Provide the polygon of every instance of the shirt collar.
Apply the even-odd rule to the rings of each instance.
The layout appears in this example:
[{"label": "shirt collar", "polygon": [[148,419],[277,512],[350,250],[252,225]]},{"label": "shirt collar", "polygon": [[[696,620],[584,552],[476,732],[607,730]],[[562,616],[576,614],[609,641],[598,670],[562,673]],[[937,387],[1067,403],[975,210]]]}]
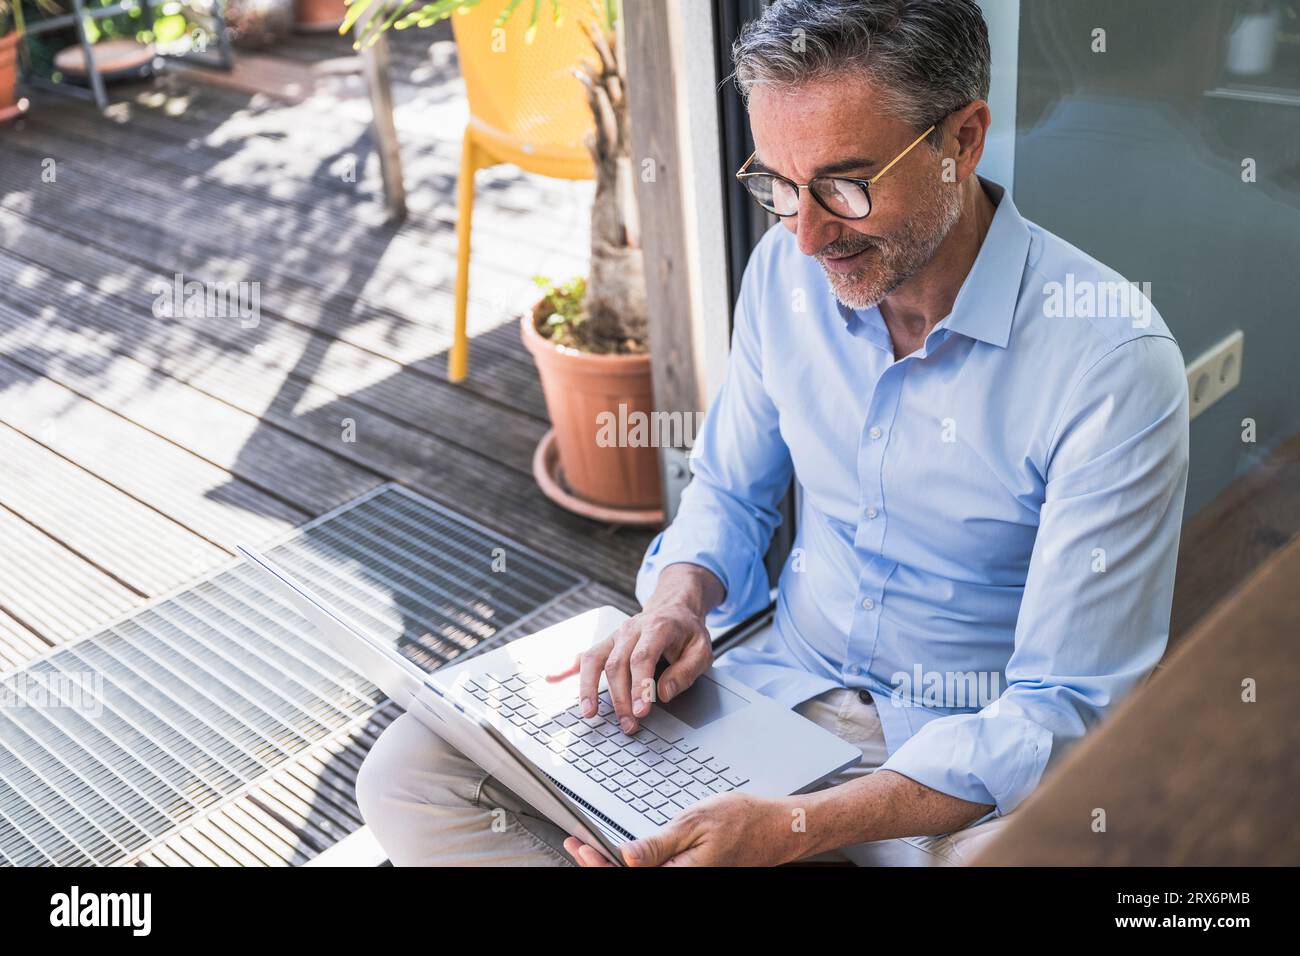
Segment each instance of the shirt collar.
[{"label": "shirt collar", "polygon": [[[936,326],[1003,348],[1007,345],[1022,283],[1024,268],[1031,241],[1026,221],[1021,217],[1010,196],[1001,185],[980,177],[980,181],[996,207],[995,214],[973,265],[962,285],[949,315]],[[859,313],[836,301],[839,311],[850,327],[870,313],[878,312],[876,308]]]}]

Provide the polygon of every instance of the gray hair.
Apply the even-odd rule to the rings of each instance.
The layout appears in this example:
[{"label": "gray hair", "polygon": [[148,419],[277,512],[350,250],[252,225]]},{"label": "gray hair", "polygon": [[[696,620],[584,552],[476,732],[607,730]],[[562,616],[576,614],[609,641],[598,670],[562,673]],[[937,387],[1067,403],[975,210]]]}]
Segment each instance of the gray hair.
[{"label": "gray hair", "polygon": [[986,24],[976,0],[776,0],[758,19],[744,25],[732,49],[736,82],[746,101],[755,85],[795,85],[854,73],[873,83],[884,98],[882,106],[889,114],[921,130],[974,100],[987,100],[990,82],[990,51]]}]

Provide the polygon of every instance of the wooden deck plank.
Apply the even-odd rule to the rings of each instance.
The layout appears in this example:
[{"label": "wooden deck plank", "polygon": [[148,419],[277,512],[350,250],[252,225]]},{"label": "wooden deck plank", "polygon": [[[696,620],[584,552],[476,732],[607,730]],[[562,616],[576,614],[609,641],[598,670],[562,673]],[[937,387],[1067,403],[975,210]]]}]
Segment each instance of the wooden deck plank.
[{"label": "wooden deck plank", "polygon": [[35,441],[5,425],[0,425],[0,505],[18,514],[144,598],[159,595],[227,559],[228,553],[48,450]]},{"label": "wooden deck plank", "polygon": [[[0,607],[0,674],[10,671],[47,650],[50,644],[33,631]],[[3,592],[0,592],[0,601],[3,601]]]},{"label": "wooden deck plank", "polygon": [[4,582],[0,603],[8,613],[20,619],[49,643],[61,643],[76,637],[121,614],[140,602],[139,596],[103,573],[5,507],[0,508],[0,581]]},{"label": "wooden deck plank", "polygon": [[294,507],[164,439],[83,398],[75,392],[0,357],[0,416],[7,425],[150,507],[170,517],[198,535],[233,554],[234,544],[242,542],[260,544],[279,536],[306,520],[310,513]]},{"label": "wooden deck plank", "polygon": [[[122,353],[106,340],[97,347],[98,385],[87,396],[175,442],[184,443],[201,456],[263,486],[277,477],[262,472],[262,466],[281,465],[274,448],[293,434],[340,461],[354,462],[370,481],[397,480],[469,514],[532,547],[566,559],[596,578],[615,585],[630,581],[648,540],[643,532],[603,533],[600,526],[562,511],[543,497],[530,477],[408,426],[379,416],[354,401],[303,381],[286,390],[274,376],[248,375],[248,370],[160,355],[151,366]],[[0,350],[47,348],[62,356],[60,363],[45,362],[40,372],[72,389],[82,377],[68,375],[65,366],[83,361],[72,356],[94,329],[97,318],[72,331],[51,319],[26,320],[9,305],[0,290]],[[294,504],[309,506],[302,496],[309,483],[319,484],[320,474],[302,475]],[[191,435],[192,423],[203,414],[211,418],[213,434]],[[233,448],[266,446],[268,450],[249,459],[251,470],[243,470],[246,453]],[[343,441],[343,422],[355,422],[355,441]],[[281,451],[303,460],[306,453],[296,445]],[[180,426],[159,408],[183,412]],[[103,307],[92,298],[88,316],[102,315]],[[276,427],[249,430],[258,417]],[[332,478],[318,492],[325,495],[335,482]],[[301,465],[304,469],[325,467],[317,461]],[[215,399],[210,408],[199,399]],[[231,420],[242,410],[246,418]]]},{"label": "wooden deck plank", "polygon": [[[547,426],[541,420],[465,393],[454,386],[404,368],[400,364],[284,321],[264,316],[255,329],[241,329],[238,324],[194,317],[160,322],[129,297],[103,295],[70,277],[52,272],[44,266],[11,257],[0,261],[0,299],[34,310],[44,322],[73,330],[96,329],[107,347],[132,355],[140,355],[169,372],[202,366],[227,369],[231,374],[284,383],[282,389],[313,382],[378,414],[441,437],[470,450],[485,444],[485,457],[529,475],[532,455]],[[147,274],[124,265],[115,276],[130,288],[147,287]]]},{"label": "wooden deck plank", "polygon": [[[92,229],[95,245],[147,268],[151,276],[145,291],[158,280],[170,282],[175,274],[206,281],[257,281],[264,308],[282,315],[330,313],[336,326],[381,319],[423,328],[425,351],[445,351],[451,340],[452,286],[455,276],[455,242],[449,225],[419,245],[407,241],[412,233],[345,222],[343,209],[320,206],[308,212],[284,211],[253,198],[223,199],[217,196],[163,198],[134,184],[152,172],[143,164],[129,180],[113,182],[114,175],[94,173],[88,160],[62,160],[60,190],[9,194],[4,206],[45,228],[59,229],[76,220],[78,230]],[[486,237],[482,244],[496,252],[472,259],[472,334],[489,329],[524,311],[533,298],[532,273],[545,271],[536,247],[514,229],[509,237]],[[0,176],[13,177],[20,165],[34,166],[44,151],[9,150],[0,159]],[[120,201],[97,208],[90,206],[105,190],[105,178]],[[512,352],[523,363],[523,351]]]},{"label": "wooden deck plank", "polygon": [[264,489],[274,489],[278,497],[310,514],[324,513],[382,482],[377,472],[347,461],[280,429],[263,427],[257,415],[206,395],[132,358],[105,352],[105,346],[32,320],[6,303],[0,303],[0,348],[32,373],[47,378]]},{"label": "wooden deck plank", "polygon": [[[442,331],[390,311],[373,309],[291,278],[277,278],[268,289],[260,310],[266,318],[278,318],[410,367],[424,375],[444,382],[446,378],[445,351],[451,340],[449,323]],[[116,236],[113,244],[100,246],[93,242],[79,242],[60,232],[53,217],[36,222],[0,207],[0,239],[8,248],[22,249],[27,259],[53,264],[67,275],[77,275],[93,286],[134,295],[139,309],[147,314],[154,304],[156,283],[173,281],[174,272],[159,270],[148,274],[143,266],[123,259],[116,249],[133,241],[132,233]],[[476,335],[472,348],[473,362],[469,384],[457,387],[458,393],[468,392],[536,414],[543,404],[536,374],[518,342],[518,331],[512,327],[504,339],[487,331]],[[247,267],[232,269],[218,256],[214,272],[187,270],[185,277],[213,281],[265,281],[265,274],[250,273]],[[137,276],[135,285],[122,282],[122,272]]]},{"label": "wooden deck plank", "polygon": [[[207,195],[224,198],[206,211],[208,217],[239,202],[254,202],[259,208],[242,219],[247,229],[297,214],[327,230],[352,229],[359,244],[371,233],[381,237],[385,222],[377,167],[358,165],[356,183],[342,176],[350,156],[360,162],[368,155],[369,143],[356,144],[351,133],[365,134],[364,124],[352,131],[331,115],[328,128],[306,131],[297,128],[298,117],[282,116],[282,111],[265,111],[254,116],[227,118],[218,132],[192,125],[185,114],[176,117],[145,114],[122,126],[76,114],[32,117],[14,149],[32,149],[65,165],[88,156],[96,175],[147,190],[158,178],[174,179],[178,189],[150,191],[164,204]],[[479,173],[475,218],[475,239],[503,262],[516,263],[515,276],[529,278],[514,250],[521,249],[536,259],[544,253],[556,262],[542,261],[538,267],[580,272],[586,260],[591,183],[550,180],[503,165]],[[403,238],[444,238],[446,248],[454,250],[455,205],[453,199],[459,165],[459,132],[433,147],[403,151],[414,216],[400,228]],[[15,166],[15,182],[39,185],[43,167],[30,159]],[[146,120],[156,124],[158,135],[147,140],[131,127]],[[116,161],[107,167],[95,161],[110,148]],[[141,178],[134,170],[141,163],[151,171]],[[282,129],[292,119],[287,136]]]}]

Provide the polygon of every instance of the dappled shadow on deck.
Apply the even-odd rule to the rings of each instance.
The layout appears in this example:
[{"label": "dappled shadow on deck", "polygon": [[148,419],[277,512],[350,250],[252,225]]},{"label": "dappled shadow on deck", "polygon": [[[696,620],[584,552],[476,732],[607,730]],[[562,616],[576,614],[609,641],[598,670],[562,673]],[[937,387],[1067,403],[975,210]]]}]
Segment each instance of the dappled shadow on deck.
[{"label": "dappled shadow on deck", "polygon": [[[542,497],[531,480],[529,459],[547,424],[535,372],[518,339],[514,317],[530,300],[534,273],[564,278],[585,267],[590,184],[547,181],[504,167],[480,174],[471,287],[471,376],[462,386],[446,380],[455,262],[455,181],[465,104],[446,37],[412,33],[395,46],[394,75],[411,216],[401,227],[385,222],[367,102],[346,82],[348,49],[324,38],[296,38],[283,55],[338,68],[312,97],[296,104],[198,81],[188,73],[113,92],[119,104],[106,119],[83,103],[42,95],[21,127],[6,131],[0,166],[0,434],[23,461],[6,465],[10,476],[50,475],[47,494],[78,498],[63,514],[34,511],[35,494],[15,481],[0,480],[0,506],[50,547],[0,593],[0,639],[21,648],[65,641],[78,630],[199,576],[229,557],[236,543],[261,544],[387,480],[397,480],[605,585],[625,600],[648,534],[604,527],[562,512]],[[257,284],[257,321],[236,315],[167,315],[177,277],[184,282]],[[46,619],[54,606],[69,620]]]}]

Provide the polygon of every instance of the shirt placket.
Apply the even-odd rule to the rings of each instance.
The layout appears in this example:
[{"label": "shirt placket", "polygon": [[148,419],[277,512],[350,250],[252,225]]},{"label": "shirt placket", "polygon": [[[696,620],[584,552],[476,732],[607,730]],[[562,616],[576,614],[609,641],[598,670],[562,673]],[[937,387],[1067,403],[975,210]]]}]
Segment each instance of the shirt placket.
[{"label": "shirt placket", "polygon": [[846,686],[865,686],[876,648],[885,585],[895,565],[881,554],[888,520],[888,512],[883,487],[883,466],[891,435],[896,423],[908,358],[885,369],[876,385],[861,434],[858,452],[858,472],[860,495],[857,526],[854,541],[855,551],[860,559],[854,614],[845,661]]}]

